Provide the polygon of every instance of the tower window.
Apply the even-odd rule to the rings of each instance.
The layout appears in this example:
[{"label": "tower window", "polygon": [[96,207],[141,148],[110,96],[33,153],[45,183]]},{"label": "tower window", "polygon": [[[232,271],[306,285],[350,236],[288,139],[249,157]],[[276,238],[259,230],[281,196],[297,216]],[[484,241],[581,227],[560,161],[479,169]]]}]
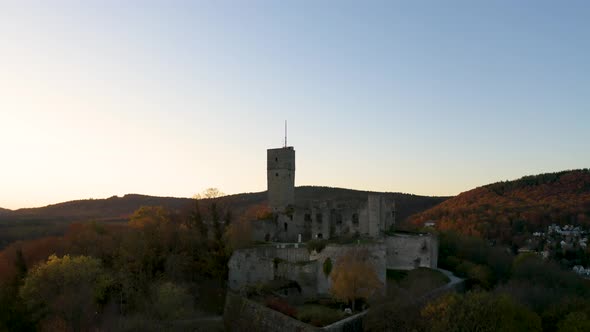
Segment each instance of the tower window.
[{"label": "tower window", "polygon": [[278,158],[275,158],[275,162],[278,162]]},{"label": "tower window", "polygon": [[323,217],[321,213],[317,213],[319,214],[316,214],[316,222],[318,223],[322,223],[323,219]]},{"label": "tower window", "polygon": [[352,220],[353,224],[358,224],[359,222],[359,217],[357,213],[354,213],[352,216]]},{"label": "tower window", "polygon": [[310,222],[312,221],[311,216],[310,214],[305,214],[304,219],[304,221]]},{"label": "tower window", "polygon": [[278,177],[280,175],[277,173],[275,173],[275,176]]},{"label": "tower window", "polygon": [[284,230],[287,231],[288,227],[288,225],[285,221],[284,226]]}]

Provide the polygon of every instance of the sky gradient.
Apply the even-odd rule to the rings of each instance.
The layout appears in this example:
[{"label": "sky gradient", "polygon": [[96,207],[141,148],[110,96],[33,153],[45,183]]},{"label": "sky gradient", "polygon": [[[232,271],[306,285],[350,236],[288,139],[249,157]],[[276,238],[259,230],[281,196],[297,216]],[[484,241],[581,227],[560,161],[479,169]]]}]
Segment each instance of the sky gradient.
[{"label": "sky gradient", "polygon": [[297,152],[296,185],[316,185],[431,195],[454,195],[477,186],[531,174],[590,167],[590,3],[586,1],[269,1],[125,1],[123,5],[118,1],[8,1],[0,3],[0,208],[34,207],[73,199],[102,198],[129,193],[187,197],[212,186],[228,193],[266,191],[266,149],[282,146],[284,119],[289,121],[289,142]]}]

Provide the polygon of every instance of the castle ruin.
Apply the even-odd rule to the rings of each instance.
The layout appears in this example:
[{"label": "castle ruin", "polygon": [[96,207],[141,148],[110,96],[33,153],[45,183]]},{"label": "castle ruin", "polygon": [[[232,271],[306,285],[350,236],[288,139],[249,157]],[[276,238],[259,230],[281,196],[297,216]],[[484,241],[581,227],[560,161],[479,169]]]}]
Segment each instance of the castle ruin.
[{"label": "castle ruin", "polygon": [[[278,279],[290,280],[298,285],[296,294],[288,295],[303,300],[330,293],[331,283],[329,275],[323,268],[327,260],[333,262],[353,248],[361,248],[368,251],[371,262],[379,279],[386,285],[386,269],[411,269],[419,267],[437,268],[438,240],[433,234],[417,234],[395,233],[395,202],[384,195],[376,194],[368,194],[366,201],[339,199],[324,201],[295,201],[295,152],[294,147],[286,146],[267,150],[267,169],[268,203],[273,216],[264,220],[251,220],[253,240],[260,245],[235,251],[229,261],[229,271],[228,282],[230,290],[238,292],[250,286],[263,284]],[[325,242],[325,247],[321,250],[308,249],[307,244],[312,240]]]}]

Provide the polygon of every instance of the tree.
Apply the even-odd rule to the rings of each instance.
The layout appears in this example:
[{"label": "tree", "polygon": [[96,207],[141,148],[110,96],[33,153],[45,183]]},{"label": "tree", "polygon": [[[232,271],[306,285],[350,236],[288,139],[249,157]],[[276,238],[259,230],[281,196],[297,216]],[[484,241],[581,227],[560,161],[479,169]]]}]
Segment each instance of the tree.
[{"label": "tree", "polygon": [[377,276],[375,269],[369,260],[369,254],[367,250],[363,249],[352,249],[337,259],[337,261],[330,275],[332,283],[331,291],[335,298],[345,301],[352,302],[352,309],[355,310],[355,301],[358,299],[367,299],[373,295],[377,289],[383,288],[383,285]]},{"label": "tree", "polygon": [[384,331],[409,332],[424,331],[424,321],[420,315],[422,304],[419,300],[419,298],[402,288],[388,286],[387,289],[388,296],[376,298],[374,303],[371,304],[371,309],[363,319],[363,325],[364,331]]},{"label": "tree", "polygon": [[230,224],[227,228],[226,231],[227,246],[230,251],[241,248],[245,247],[252,243],[252,229],[250,221],[240,220]]},{"label": "tree", "polygon": [[590,319],[586,313],[578,311],[576,311],[567,315],[563,320],[558,323],[558,332],[577,332],[590,331]]},{"label": "tree", "polygon": [[168,223],[170,220],[170,212],[165,208],[161,206],[143,206],[136,210],[130,218],[129,225],[136,227],[144,227],[147,225],[162,225]]},{"label": "tree", "polygon": [[163,283],[154,285],[151,292],[153,303],[152,308],[156,317],[161,320],[169,320],[186,319],[194,317],[194,309],[193,300],[190,294],[185,288],[170,282],[165,282]]},{"label": "tree", "polygon": [[224,193],[217,188],[211,187],[213,188],[208,188],[203,191],[202,193],[196,194],[195,193],[194,198],[199,199],[210,199],[225,196],[225,193]]},{"label": "tree", "polygon": [[193,209],[185,222],[185,226],[189,229],[193,229],[197,230],[203,239],[207,239],[208,231],[207,227],[203,220],[203,216],[200,209],[199,198],[195,198],[195,204]]},{"label": "tree", "polygon": [[20,295],[35,319],[40,321],[42,329],[51,329],[63,324],[73,331],[79,331],[86,329],[95,324],[96,314],[101,303],[105,303],[108,295],[107,291],[112,283],[112,279],[105,273],[99,260],[88,256],[79,256],[71,257],[67,255],[60,258],[52,254],[45,263],[40,264],[31,270],[25,279],[20,291]]},{"label": "tree", "polygon": [[479,331],[483,332],[504,331],[510,332],[527,331],[541,331],[541,319],[533,312],[524,306],[517,303],[508,295],[500,295],[484,292],[471,292],[466,295],[448,294],[427,304],[422,311],[422,315],[428,323],[428,330],[434,332],[441,331],[454,331],[458,332]]}]

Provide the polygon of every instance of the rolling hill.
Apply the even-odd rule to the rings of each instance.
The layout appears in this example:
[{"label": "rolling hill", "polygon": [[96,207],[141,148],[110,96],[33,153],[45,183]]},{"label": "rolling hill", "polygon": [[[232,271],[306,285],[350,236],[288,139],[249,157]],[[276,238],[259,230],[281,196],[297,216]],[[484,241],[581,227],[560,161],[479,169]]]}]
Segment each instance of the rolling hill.
[{"label": "rolling hill", "polygon": [[[75,222],[95,221],[102,222],[125,222],[135,210],[142,206],[162,206],[182,214],[193,208],[194,200],[189,198],[159,197],[134,194],[129,194],[122,197],[115,196],[105,199],[76,200],[37,208],[30,208],[14,210],[0,210],[0,248],[16,240],[35,238],[46,236],[63,234],[69,224]],[[327,200],[336,199],[365,201],[369,192],[337,188],[304,186],[296,188],[297,203],[301,203],[311,200]],[[383,193],[396,199],[398,221],[402,220],[411,215],[429,208],[447,199],[446,197],[431,197],[400,193]],[[266,192],[257,192],[224,196],[215,199],[218,203],[231,209],[235,217],[247,209],[252,206],[266,203],[267,196]]]},{"label": "rolling hill", "polygon": [[436,227],[441,230],[455,230],[461,233],[493,239],[509,240],[513,235],[545,229],[549,224],[569,224],[590,226],[590,169],[581,169],[523,177],[517,180],[494,183],[473,189],[448,200],[430,209],[412,216],[408,220],[411,224],[420,225],[427,221],[436,221]]}]

